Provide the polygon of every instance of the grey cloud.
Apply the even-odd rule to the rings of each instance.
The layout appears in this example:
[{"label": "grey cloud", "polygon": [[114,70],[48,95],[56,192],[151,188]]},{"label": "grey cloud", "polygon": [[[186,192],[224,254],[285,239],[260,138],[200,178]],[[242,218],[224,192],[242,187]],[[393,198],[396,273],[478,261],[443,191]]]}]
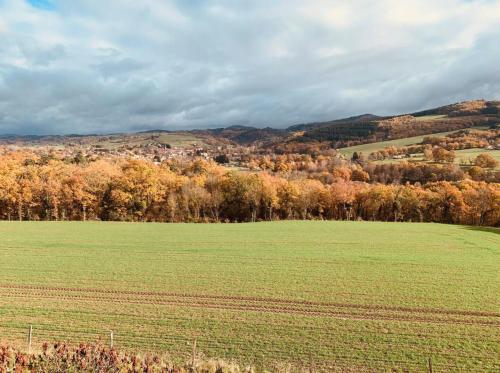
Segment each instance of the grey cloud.
[{"label": "grey cloud", "polygon": [[133,74],[135,72],[144,68],[145,64],[133,60],[129,58],[127,58],[102,62],[92,66],[105,78],[127,75]]},{"label": "grey cloud", "polygon": [[29,63],[33,65],[37,65],[46,66],[57,60],[62,58],[65,54],[65,50],[64,46],[59,44],[54,46],[44,47],[41,48],[35,45],[30,43],[26,44],[20,43],[20,48],[22,53]]},{"label": "grey cloud", "polygon": [[[155,1],[129,2],[88,0],[62,3],[48,16],[13,1],[0,2],[0,23],[5,25],[7,36],[0,39],[0,133],[67,133],[112,132],[157,128],[176,129],[242,124],[261,126],[282,126],[364,113],[386,114],[407,112],[457,101],[481,97],[492,99],[500,98],[500,53],[496,45],[500,35],[495,11],[500,9],[500,1],[466,3],[459,0],[444,0],[442,5],[430,0],[408,0],[428,7],[429,12],[438,9],[433,22],[405,24],[401,19],[405,14],[396,14],[396,21],[386,18],[386,9],[397,0],[385,0],[377,3],[361,0],[348,4],[349,20],[338,16],[347,3],[321,0],[302,1],[296,0],[238,2],[228,1]],[[478,7],[461,9],[461,5]]]}]

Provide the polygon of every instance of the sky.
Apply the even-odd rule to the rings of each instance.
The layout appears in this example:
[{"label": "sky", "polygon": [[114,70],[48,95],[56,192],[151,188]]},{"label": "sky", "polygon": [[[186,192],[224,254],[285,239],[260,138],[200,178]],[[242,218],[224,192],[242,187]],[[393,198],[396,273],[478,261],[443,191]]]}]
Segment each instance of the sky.
[{"label": "sky", "polygon": [[242,125],[284,127],[295,124],[336,119],[366,113],[385,115],[410,112],[470,99],[500,99],[500,0],[211,0],[0,0],[0,133],[34,134],[104,133],[163,129],[172,130]]}]

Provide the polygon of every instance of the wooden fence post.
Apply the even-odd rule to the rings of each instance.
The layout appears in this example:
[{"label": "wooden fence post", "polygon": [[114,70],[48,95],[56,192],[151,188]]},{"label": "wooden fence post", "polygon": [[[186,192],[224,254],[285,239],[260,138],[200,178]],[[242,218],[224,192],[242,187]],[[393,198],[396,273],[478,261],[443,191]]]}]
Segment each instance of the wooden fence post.
[{"label": "wooden fence post", "polygon": [[196,351],[197,339],[195,338],[193,343],[192,356],[192,366],[194,369],[196,358]]},{"label": "wooden fence post", "polygon": [[31,354],[32,336],[32,334],[33,328],[31,324],[29,328],[28,339],[28,354]]},{"label": "wooden fence post", "polygon": [[432,373],[433,372],[432,365],[432,361],[430,356],[428,359],[428,369],[429,373]]}]

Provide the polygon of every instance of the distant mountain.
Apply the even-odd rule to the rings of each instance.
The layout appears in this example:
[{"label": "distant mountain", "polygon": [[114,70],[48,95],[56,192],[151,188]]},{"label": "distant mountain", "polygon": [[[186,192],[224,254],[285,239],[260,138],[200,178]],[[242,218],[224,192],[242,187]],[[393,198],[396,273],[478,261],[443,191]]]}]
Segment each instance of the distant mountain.
[{"label": "distant mountain", "polygon": [[353,145],[462,129],[477,126],[496,126],[500,124],[500,101],[475,100],[462,102],[408,114],[382,117],[370,113],[337,120],[293,125],[285,129],[280,129],[268,127],[264,128],[236,125],[223,128],[184,131],[150,130],[133,133],[98,135],[87,135],[21,136],[13,134],[0,136],[0,144],[73,144],[107,146],[111,148],[118,146],[153,144],[182,144],[189,146],[195,143],[213,146],[232,144],[236,145],[269,147],[284,146],[296,144],[321,143],[335,148]]},{"label": "distant mountain", "polygon": [[258,145],[258,143],[284,138],[288,136],[289,132],[284,129],[277,129],[268,127],[264,128],[259,128],[247,126],[241,126],[233,126],[222,128],[212,129],[201,131],[196,130],[189,132],[196,134],[207,134],[216,138],[222,138],[241,145]]},{"label": "distant mountain", "polygon": [[354,116],[342,119],[335,120],[324,122],[317,122],[305,124],[300,124],[291,126],[286,129],[289,131],[301,131],[310,130],[321,127],[325,127],[333,125],[337,125],[349,123],[352,124],[356,124],[368,122],[375,120],[381,119],[382,118],[372,114],[364,114],[362,115]]},{"label": "distant mountain", "polygon": [[152,130],[148,130],[136,132],[138,134],[147,134],[164,133],[170,133],[175,131],[159,129],[154,129]]}]

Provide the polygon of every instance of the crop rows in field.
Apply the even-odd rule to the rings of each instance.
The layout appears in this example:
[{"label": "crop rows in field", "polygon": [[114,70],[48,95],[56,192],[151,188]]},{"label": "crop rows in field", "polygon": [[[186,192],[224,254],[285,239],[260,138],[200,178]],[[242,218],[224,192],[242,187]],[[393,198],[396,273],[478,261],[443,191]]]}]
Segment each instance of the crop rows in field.
[{"label": "crop rows in field", "polygon": [[166,306],[180,306],[243,311],[251,311],[269,313],[280,313],[339,318],[346,319],[391,320],[430,323],[428,322],[459,324],[470,324],[500,326],[500,313],[490,312],[452,310],[425,308],[396,307],[376,305],[363,305],[344,303],[337,303],[302,301],[285,299],[263,298],[251,297],[202,295],[154,292],[123,291],[100,289],[79,289],[59,287],[31,286],[0,284],[4,296],[34,298],[45,298],[75,300],[94,302],[107,302],[127,304],[146,304]]}]

